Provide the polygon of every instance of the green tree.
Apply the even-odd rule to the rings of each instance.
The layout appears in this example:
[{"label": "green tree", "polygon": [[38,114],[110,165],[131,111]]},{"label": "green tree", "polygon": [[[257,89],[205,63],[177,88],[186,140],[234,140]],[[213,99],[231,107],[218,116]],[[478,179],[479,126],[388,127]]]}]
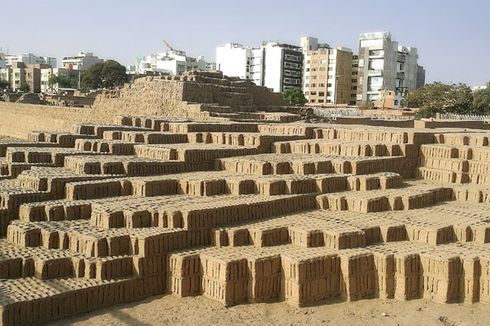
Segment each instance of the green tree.
[{"label": "green tree", "polygon": [[61,88],[77,88],[78,86],[78,81],[76,77],[75,76],[71,76],[61,75],[57,77],[58,83],[58,87]]},{"label": "green tree", "polygon": [[107,60],[107,61],[95,64],[83,73],[81,78],[83,87],[92,89],[101,88],[111,88],[122,85],[128,81],[128,76],[126,73],[126,68],[120,64],[116,61],[112,60]]},{"label": "green tree", "polygon": [[55,75],[53,74],[52,73],[48,79],[48,85],[50,89],[53,89],[54,85],[58,84],[58,77]]},{"label": "green tree", "polygon": [[27,82],[21,82],[19,89],[20,91],[24,92],[28,92],[30,91],[30,87]]},{"label": "green tree", "polygon": [[291,89],[286,89],[283,93],[283,97],[292,105],[300,106],[304,105],[307,101],[301,89],[297,88],[289,88]]},{"label": "green tree", "polygon": [[490,83],[488,83],[486,89],[479,90],[474,93],[473,98],[473,110],[475,114],[490,114]]},{"label": "green tree", "polygon": [[9,88],[9,82],[6,80],[0,79],[0,89],[5,89]]},{"label": "green tree", "polygon": [[446,84],[438,82],[434,82],[436,83],[428,84],[408,94],[405,102],[409,108],[420,108],[418,115],[420,117],[434,117],[437,113],[474,114],[472,105],[473,99],[473,94],[470,87],[464,84]]}]

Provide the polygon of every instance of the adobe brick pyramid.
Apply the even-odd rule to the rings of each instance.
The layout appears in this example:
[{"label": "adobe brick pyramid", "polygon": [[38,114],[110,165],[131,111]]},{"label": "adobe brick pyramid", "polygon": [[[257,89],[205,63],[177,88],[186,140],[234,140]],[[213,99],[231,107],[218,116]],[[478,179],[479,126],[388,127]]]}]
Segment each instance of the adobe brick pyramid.
[{"label": "adobe brick pyramid", "polygon": [[427,298],[437,302],[490,302],[490,150],[488,133],[452,131],[289,123],[199,122],[172,120],[160,117],[118,116],[114,124],[82,124],[74,126],[73,133],[32,132],[28,141],[2,139],[0,145],[0,321],[2,325],[23,325],[44,322],[156,295],[204,296],[229,306],[251,302],[283,301],[296,307],[342,300],[393,298],[400,300]]},{"label": "adobe brick pyramid", "polygon": [[104,121],[112,121],[115,115],[130,115],[155,116],[173,118],[184,118],[198,120],[267,120],[283,122],[299,121],[298,108],[292,107],[287,107],[288,103],[283,99],[281,94],[272,92],[265,87],[257,86],[252,81],[224,76],[220,71],[206,71],[192,70],[186,72],[181,76],[150,76],[137,79],[132,83],[116,89],[105,91],[97,96],[93,105],[93,115],[104,118]]}]

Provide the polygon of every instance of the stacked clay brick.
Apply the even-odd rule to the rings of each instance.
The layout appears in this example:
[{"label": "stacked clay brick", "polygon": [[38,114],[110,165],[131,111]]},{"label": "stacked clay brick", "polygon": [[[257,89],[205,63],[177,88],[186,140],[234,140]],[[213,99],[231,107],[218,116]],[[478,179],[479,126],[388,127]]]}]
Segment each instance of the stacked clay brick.
[{"label": "stacked clay brick", "polygon": [[419,177],[429,180],[443,182],[460,184],[465,183],[480,185],[490,185],[490,148],[487,134],[478,132],[466,133],[455,132],[436,135],[436,143],[423,145],[421,148],[420,165],[418,172]]},{"label": "stacked clay brick", "polygon": [[[488,138],[482,133],[354,126],[243,122],[202,122],[162,117],[117,116],[113,124],[83,124],[75,126],[72,133],[33,132],[27,141],[5,139],[0,142],[0,318],[2,326],[39,323],[155,295],[204,296],[229,306],[247,302],[267,302],[282,301],[295,306],[315,305],[326,302],[386,298],[402,300],[425,298],[438,302],[490,302],[490,223],[487,218],[490,190],[486,184]],[[219,84],[221,91],[235,91],[238,95],[228,100],[247,102],[247,83],[223,79],[211,73],[207,75],[185,75],[184,80]],[[190,94],[214,94],[189,87],[184,90]],[[161,83],[182,81],[161,79]]]}]

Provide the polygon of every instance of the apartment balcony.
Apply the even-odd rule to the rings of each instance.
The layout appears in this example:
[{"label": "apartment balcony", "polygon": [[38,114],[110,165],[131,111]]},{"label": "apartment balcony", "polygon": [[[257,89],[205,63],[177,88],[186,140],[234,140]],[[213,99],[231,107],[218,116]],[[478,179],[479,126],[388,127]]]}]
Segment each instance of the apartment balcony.
[{"label": "apartment balcony", "polygon": [[396,78],[399,79],[405,79],[405,72],[397,72],[396,74]]},{"label": "apartment balcony", "polygon": [[404,63],[406,62],[406,56],[404,55],[398,55],[397,58],[397,62]]},{"label": "apartment balcony", "polygon": [[368,76],[382,76],[383,74],[383,70],[381,69],[371,69],[369,70],[368,71]]}]

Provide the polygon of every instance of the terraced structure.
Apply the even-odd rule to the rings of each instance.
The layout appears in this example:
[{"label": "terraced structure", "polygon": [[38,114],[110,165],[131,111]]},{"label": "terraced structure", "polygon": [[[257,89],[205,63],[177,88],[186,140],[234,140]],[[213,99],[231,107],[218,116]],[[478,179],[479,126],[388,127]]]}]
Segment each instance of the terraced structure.
[{"label": "terraced structure", "polygon": [[155,117],[117,116],[113,124],[100,125],[86,124],[75,125],[72,133],[32,132],[27,141],[0,139],[0,325],[18,325],[40,323],[156,295],[205,296],[229,306],[249,302],[283,301],[296,307],[346,300],[393,298],[400,300],[427,298],[437,302],[490,302],[490,159],[489,134],[482,131],[440,130],[291,123],[241,122],[198,122]]}]

